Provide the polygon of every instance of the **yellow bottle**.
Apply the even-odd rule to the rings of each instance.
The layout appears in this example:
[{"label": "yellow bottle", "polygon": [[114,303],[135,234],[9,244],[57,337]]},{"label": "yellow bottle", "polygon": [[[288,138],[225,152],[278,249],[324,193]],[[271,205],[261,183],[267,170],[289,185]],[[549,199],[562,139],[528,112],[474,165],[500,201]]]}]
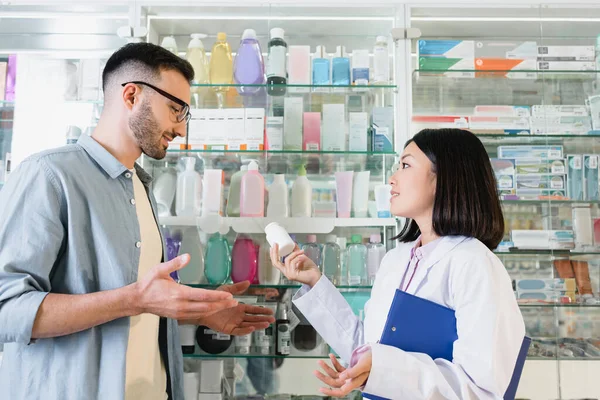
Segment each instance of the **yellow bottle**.
[{"label": "yellow bottle", "polygon": [[[233,75],[233,65],[231,49],[227,41],[227,37],[225,33],[221,32],[217,36],[217,40],[213,46],[210,61],[210,71],[209,69],[210,83],[214,85],[226,84],[227,85],[232,83]],[[216,88],[216,90],[223,92],[227,91],[227,87]]]},{"label": "yellow bottle", "polygon": [[205,84],[209,82],[208,69],[207,61],[203,44],[201,39],[207,36],[203,34],[191,34],[192,39],[189,44],[187,50],[186,57],[194,69],[194,83],[199,84]]}]

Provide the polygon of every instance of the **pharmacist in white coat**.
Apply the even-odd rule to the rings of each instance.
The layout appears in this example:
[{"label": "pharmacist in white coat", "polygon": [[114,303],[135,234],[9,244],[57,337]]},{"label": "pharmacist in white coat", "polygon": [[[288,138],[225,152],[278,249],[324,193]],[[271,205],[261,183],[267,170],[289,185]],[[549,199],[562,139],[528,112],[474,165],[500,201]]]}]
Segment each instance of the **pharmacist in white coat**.
[{"label": "pharmacist in white coat", "polygon": [[[294,303],[314,327],[350,367],[345,369],[331,354],[332,367],[320,361],[323,371],[314,372],[328,387],[320,390],[326,395],[340,397],[360,388],[364,393],[390,399],[501,399],[508,387],[525,334],[524,323],[512,289],[511,281],[502,263],[491,250],[497,246],[504,234],[504,221],[497,194],[495,178],[487,153],[478,138],[468,131],[454,129],[428,130],[420,132],[407,143],[398,169],[390,179],[392,189],[391,210],[394,215],[408,218],[407,224],[399,237],[400,244],[384,256],[365,310],[364,323],[359,320],[338,290],[301,251],[297,250],[280,263],[276,246],[271,253],[272,261],[288,278],[304,284],[294,298]],[[454,343],[452,362],[442,359],[433,359],[424,353],[410,353],[379,342],[397,288],[455,310],[458,338]]]}]

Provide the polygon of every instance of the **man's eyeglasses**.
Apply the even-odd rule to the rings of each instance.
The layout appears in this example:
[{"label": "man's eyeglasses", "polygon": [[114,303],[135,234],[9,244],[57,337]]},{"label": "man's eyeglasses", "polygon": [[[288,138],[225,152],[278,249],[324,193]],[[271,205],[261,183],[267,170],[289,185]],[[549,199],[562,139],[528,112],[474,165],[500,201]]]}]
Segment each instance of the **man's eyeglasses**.
[{"label": "man's eyeglasses", "polygon": [[121,84],[123,87],[130,83],[140,85],[144,85],[152,89],[163,96],[177,104],[182,107],[178,110],[174,111],[175,114],[179,123],[184,122],[187,124],[191,118],[190,107],[186,102],[151,84],[141,81],[132,81]]}]

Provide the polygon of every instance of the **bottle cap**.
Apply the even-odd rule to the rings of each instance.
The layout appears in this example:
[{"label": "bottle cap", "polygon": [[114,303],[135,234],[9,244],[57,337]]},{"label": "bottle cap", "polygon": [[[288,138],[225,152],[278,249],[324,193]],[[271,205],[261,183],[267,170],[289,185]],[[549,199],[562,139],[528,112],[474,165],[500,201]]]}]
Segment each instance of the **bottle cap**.
[{"label": "bottle cap", "polygon": [[197,48],[204,49],[204,47],[203,43],[201,39],[203,39],[207,37],[207,35],[206,34],[194,33],[195,34],[191,34],[191,36],[192,40],[188,43],[188,48]]},{"label": "bottle cap", "polygon": [[249,39],[255,39],[257,38],[256,31],[252,29],[245,29],[242,35],[242,40]]},{"label": "bottle cap", "polygon": [[248,166],[248,171],[258,171],[258,165],[255,161],[251,161]]},{"label": "bottle cap", "polygon": [[372,234],[370,237],[370,242],[373,243],[381,243],[381,238],[379,234]]},{"label": "bottle cap", "polygon": [[196,159],[193,157],[186,157],[184,163],[185,161],[185,166],[186,170],[193,170],[195,169]]},{"label": "bottle cap", "polygon": [[326,242],[329,243],[336,243],[337,239],[337,236],[332,234],[326,236]]},{"label": "bottle cap", "polygon": [[312,234],[311,235],[307,235],[307,243],[315,243],[317,242],[317,238],[316,235]]},{"label": "bottle cap", "polygon": [[270,35],[271,39],[277,38],[284,39],[284,29],[280,28],[272,28],[270,31]]},{"label": "bottle cap", "polygon": [[217,35],[217,40],[220,41],[226,41],[227,37],[226,33],[222,32],[219,32]]},{"label": "bottle cap", "polygon": [[306,176],[307,174],[306,169],[304,165],[301,165],[298,171],[298,176]]},{"label": "bottle cap", "polygon": [[351,240],[353,244],[357,244],[362,243],[362,236],[357,234],[353,235],[352,234]]}]

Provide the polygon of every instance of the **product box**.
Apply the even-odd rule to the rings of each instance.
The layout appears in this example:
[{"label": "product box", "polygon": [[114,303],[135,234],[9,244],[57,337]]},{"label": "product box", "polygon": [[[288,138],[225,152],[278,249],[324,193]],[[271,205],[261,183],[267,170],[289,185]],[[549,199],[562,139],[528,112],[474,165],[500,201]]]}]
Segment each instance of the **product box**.
[{"label": "product box", "polygon": [[432,57],[432,56],[459,59],[468,58],[475,59],[475,42],[470,40],[419,40],[417,44],[417,49],[419,56],[423,56]]},{"label": "product box", "polygon": [[519,79],[535,79],[537,76],[537,61],[534,59],[516,59],[494,58],[476,58],[475,63],[476,77],[489,76],[495,76]]},{"label": "product box", "polygon": [[433,57],[419,57],[419,69],[424,70],[419,73],[425,73],[428,75],[436,75],[454,78],[475,78],[475,62],[474,58],[455,58]]},{"label": "product box", "polygon": [[226,118],[225,129],[222,133],[226,135],[226,143],[228,150],[246,150],[247,147],[245,133],[245,109],[241,108],[232,108],[230,109],[224,109]]},{"label": "product box", "polygon": [[571,200],[580,201],[584,200],[584,185],[583,162],[583,155],[567,155],[567,189],[568,195]]},{"label": "product box", "polygon": [[322,109],[322,139],[321,137],[323,151],[346,151],[346,133],[345,110],[345,104],[323,104]]},{"label": "product box", "polygon": [[227,139],[225,131],[227,128],[227,109],[207,109],[206,112],[205,129],[206,127],[204,142],[204,150],[227,150],[228,148],[226,139]]},{"label": "product box", "polygon": [[538,61],[595,61],[595,46],[538,46]]},{"label": "product box", "polygon": [[542,189],[561,190],[565,189],[565,177],[557,175],[537,175],[530,174],[526,175],[516,175],[516,189]]},{"label": "product box", "polygon": [[596,67],[595,62],[591,61],[537,61],[538,70],[545,71],[594,71]]},{"label": "product box", "polygon": [[534,41],[530,41],[497,40],[493,41],[475,41],[475,58],[519,59],[525,60],[523,59],[537,60],[537,43]]},{"label": "product box", "polygon": [[317,112],[305,112],[303,115],[303,151],[319,151],[321,147],[321,113]]},{"label": "product box", "polygon": [[588,108],[583,105],[533,105],[531,108],[533,118],[534,117],[545,117],[543,118],[552,117],[588,117],[589,115]]},{"label": "product box", "polygon": [[412,117],[412,128],[415,134],[422,129],[433,128],[446,128],[469,129],[469,117],[465,116],[451,115],[446,115],[442,116],[436,115],[417,115]]},{"label": "product box", "polygon": [[4,61],[0,61],[0,101],[4,101],[5,100],[6,80],[7,73],[8,63]]},{"label": "product box", "polygon": [[593,130],[597,130],[600,131],[600,95],[589,96],[586,102],[588,105],[590,110],[590,114],[592,121],[592,126]]},{"label": "product box", "polygon": [[526,135],[530,133],[530,125],[529,118],[525,117],[505,117],[483,116],[472,116],[469,120],[469,128],[475,133],[485,132],[486,133],[512,134],[521,135]]},{"label": "product box", "polygon": [[566,190],[539,189],[517,189],[515,192],[517,199],[524,200],[545,200],[549,199],[558,200],[566,200],[568,199]]},{"label": "product box", "polygon": [[516,291],[570,291],[574,292],[576,290],[576,286],[575,279],[572,278],[568,279],[552,278],[554,279],[516,279]]},{"label": "product box", "polygon": [[599,155],[584,155],[583,161],[584,177],[584,199],[587,201],[596,201],[600,200],[599,187]]},{"label": "product box", "polygon": [[303,120],[303,108],[304,106],[302,97],[284,97],[284,127],[283,146],[284,150],[302,150],[302,136],[303,128],[302,124]]},{"label": "product box", "polygon": [[253,151],[264,150],[265,119],[265,108],[245,108],[245,135],[246,149]]},{"label": "product box", "polygon": [[505,159],[532,158],[539,158],[547,160],[563,159],[563,146],[559,145],[551,145],[547,146],[541,145],[509,145],[505,146],[499,146],[497,150],[498,158]]},{"label": "product box", "polygon": [[531,109],[530,106],[487,105],[478,105],[474,107],[473,114],[477,116],[509,117],[530,117],[531,113]]},{"label": "product box", "polygon": [[565,164],[565,160],[545,160],[538,158],[529,158],[531,159],[522,158],[515,160],[515,164],[516,174],[524,175],[533,174],[563,175],[566,175],[567,171]]},{"label": "product box", "polygon": [[224,375],[224,360],[202,360],[200,368],[200,393],[222,393],[222,382]]},{"label": "product box", "polygon": [[[209,113],[209,109],[190,109],[191,118],[188,124],[188,144],[190,149],[204,149],[204,145],[208,136],[207,121]],[[175,140],[169,145],[175,147]],[[175,139],[180,139],[179,137]],[[185,149],[184,145],[183,149]]]},{"label": "product box", "polygon": [[284,119],[283,117],[267,117],[266,122],[266,149],[274,151],[283,151],[283,141]]},{"label": "product box", "polygon": [[547,116],[545,117],[535,116],[531,118],[531,130],[532,134],[545,135],[585,135],[592,130],[591,117],[587,116]]},{"label": "product box", "polygon": [[575,245],[574,234],[572,230],[511,230],[511,239],[517,248],[522,249],[551,249],[555,250],[564,249],[573,249]]},{"label": "product box", "polygon": [[515,188],[515,161],[506,159],[490,159],[491,163],[494,170],[497,182],[497,188],[500,190],[510,190]]},{"label": "product box", "polygon": [[[310,46],[302,45],[291,45],[288,49],[288,84],[293,85],[311,85],[311,55]],[[305,92],[309,92],[310,88],[296,87],[292,87],[290,92],[294,93]]]},{"label": "product box", "polygon": [[349,112],[349,151],[364,152],[368,151],[368,140],[369,122],[368,113],[364,112]]},{"label": "product box", "polygon": [[394,140],[393,142],[394,134],[394,109],[391,107],[374,107],[372,111],[373,152],[394,152]]}]

